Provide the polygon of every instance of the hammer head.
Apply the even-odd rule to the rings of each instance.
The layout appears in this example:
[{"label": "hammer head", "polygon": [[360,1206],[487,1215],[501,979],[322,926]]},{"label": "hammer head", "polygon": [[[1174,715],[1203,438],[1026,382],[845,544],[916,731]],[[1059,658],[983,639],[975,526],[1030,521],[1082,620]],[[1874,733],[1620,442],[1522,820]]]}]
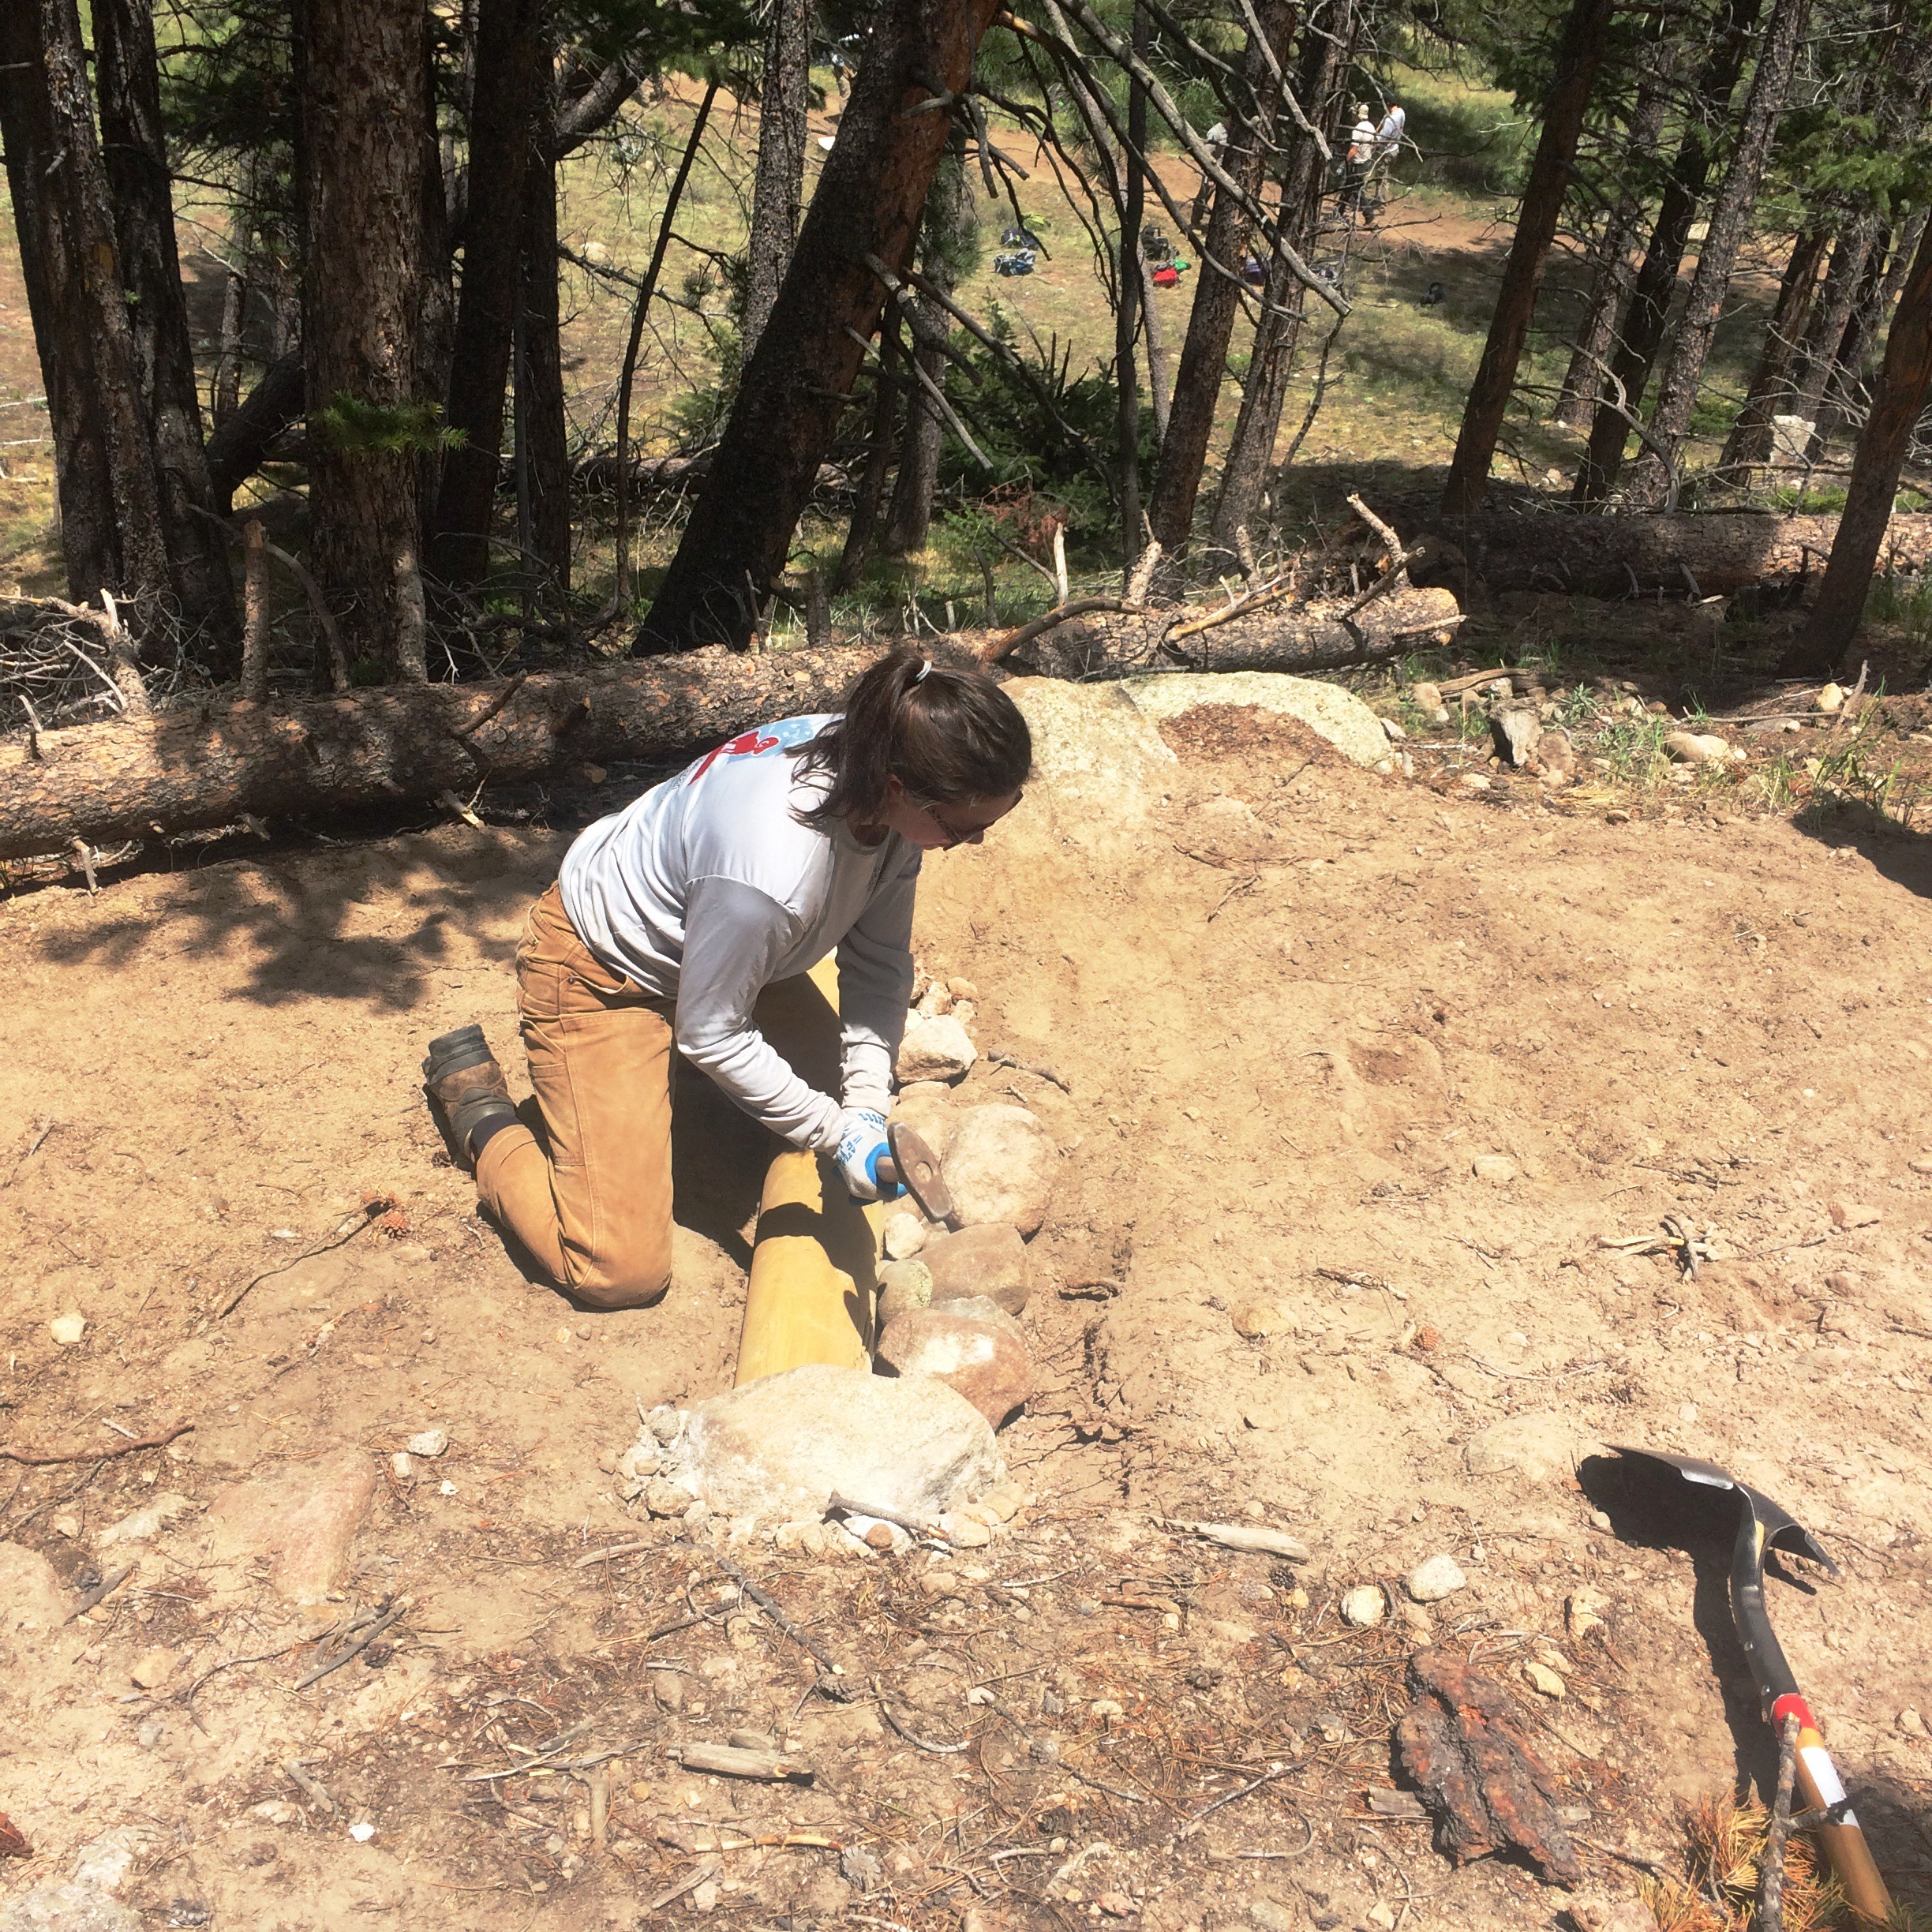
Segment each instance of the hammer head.
[{"label": "hammer head", "polygon": [[897,1178],[927,1219],[943,1226],[951,1225],[956,1211],[937,1156],[921,1136],[904,1122],[894,1122],[887,1129],[888,1144]]},{"label": "hammer head", "polygon": [[1837,1567],[1814,1537],[1772,1498],[1740,1481],[1717,1465],[1696,1458],[1623,1445],[1610,1445],[1619,1455],[1643,1458],[1673,1468],[1687,1481],[1704,1488],[1734,1492],[1740,1498],[1761,1550],[1776,1549],[1804,1557],[1837,1575]]}]

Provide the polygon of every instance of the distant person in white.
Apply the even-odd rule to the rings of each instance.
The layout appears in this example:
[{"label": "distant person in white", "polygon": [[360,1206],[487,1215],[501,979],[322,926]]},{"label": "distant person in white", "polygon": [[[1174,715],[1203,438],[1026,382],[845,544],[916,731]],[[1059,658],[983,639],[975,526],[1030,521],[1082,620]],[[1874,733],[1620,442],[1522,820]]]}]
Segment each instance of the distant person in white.
[{"label": "distant person in white", "polygon": [[[796,717],[745,732],[581,833],[530,915],[516,959],[521,1030],[545,1133],[541,1140],[520,1118],[480,1026],[462,1027],[431,1042],[424,1082],[486,1204],[560,1288],[598,1309],[649,1305],[670,1285],[672,1208],[670,1073],[674,1046],[740,1108],[791,1145],[829,1155],[855,1199],[879,1199],[892,1074],[913,979],[909,937],[923,852],[973,843],[1017,803],[1032,756],[1026,721],[1002,689],[983,674],[949,672],[901,650],[861,676],[841,714]],[[805,1026],[789,1060],[764,1029],[805,1009],[793,980],[834,949],[839,972],[840,1037],[814,1039]]]},{"label": "distant person in white", "polygon": [[1378,191],[1386,182],[1391,163],[1399,151],[1406,135],[1406,112],[1397,102],[1384,101],[1383,116],[1375,131],[1372,180]]}]

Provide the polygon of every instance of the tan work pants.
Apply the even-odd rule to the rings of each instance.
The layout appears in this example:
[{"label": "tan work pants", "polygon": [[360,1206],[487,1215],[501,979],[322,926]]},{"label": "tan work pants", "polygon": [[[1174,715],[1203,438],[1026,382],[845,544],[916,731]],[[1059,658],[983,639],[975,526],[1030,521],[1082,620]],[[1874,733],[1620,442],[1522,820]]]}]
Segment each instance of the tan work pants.
[{"label": "tan work pants", "polygon": [[[476,1181],[485,1202],[560,1288],[599,1310],[646,1306],[661,1299],[670,1284],[672,1194],[671,1084],[675,1008],[599,962],[573,929],[554,883],[533,906],[516,957],[521,1033],[548,1146],[519,1122],[492,1136],[477,1163]],[[825,1091],[837,1091],[839,1041],[837,1014],[803,977],[767,987],[755,1013],[762,1032],[799,1073]]]}]

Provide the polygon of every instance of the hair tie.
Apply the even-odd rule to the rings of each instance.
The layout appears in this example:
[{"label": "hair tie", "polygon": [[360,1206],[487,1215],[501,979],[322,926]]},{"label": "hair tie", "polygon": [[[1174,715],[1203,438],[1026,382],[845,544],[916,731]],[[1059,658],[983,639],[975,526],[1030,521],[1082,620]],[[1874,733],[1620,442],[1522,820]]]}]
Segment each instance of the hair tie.
[{"label": "hair tie", "polygon": [[923,658],[918,668],[909,682],[912,687],[921,684],[933,669],[932,660]]}]

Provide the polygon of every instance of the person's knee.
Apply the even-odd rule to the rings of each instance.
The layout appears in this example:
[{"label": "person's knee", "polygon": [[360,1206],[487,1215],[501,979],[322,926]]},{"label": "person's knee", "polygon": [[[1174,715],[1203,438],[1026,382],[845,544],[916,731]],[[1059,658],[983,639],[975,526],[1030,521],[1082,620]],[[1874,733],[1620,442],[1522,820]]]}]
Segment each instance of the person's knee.
[{"label": "person's knee", "polygon": [[663,1299],[671,1285],[672,1272],[668,1261],[650,1261],[637,1265],[617,1265],[580,1271],[581,1278],[566,1284],[571,1294],[586,1307],[602,1312],[653,1306]]}]

